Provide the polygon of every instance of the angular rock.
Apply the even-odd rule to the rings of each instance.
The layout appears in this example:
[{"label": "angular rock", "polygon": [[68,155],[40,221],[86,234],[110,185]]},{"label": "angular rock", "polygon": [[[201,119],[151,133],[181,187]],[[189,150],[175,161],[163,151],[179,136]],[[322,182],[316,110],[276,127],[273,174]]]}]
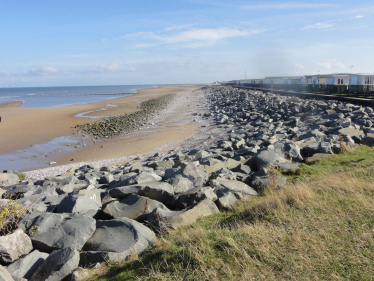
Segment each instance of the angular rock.
[{"label": "angular rock", "polygon": [[[15,185],[10,188],[3,194],[3,198],[8,198],[8,199],[12,198],[17,199],[21,197],[26,193],[30,192],[31,190],[35,189],[35,186],[25,185]],[[31,193],[30,195],[32,195]]]},{"label": "angular rock", "polygon": [[30,238],[26,235],[22,229],[17,229],[12,233],[8,234],[4,236],[0,236],[0,261],[2,264],[9,263],[13,262],[18,259],[22,256],[27,254],[33,249],[32,244]]},{"label": "angular rock", "polygon": [[162,208],[167,209],[162,203],[139,195],[131,194],[119,201],[115,200],[107,204],[104,209],[103,212],[110,216],[114,218],[123,218],[123,217],[140,221],[143,221],[147,216],[150,213],[156,208]]},{"label": "angular rock", "polygon": [[216,179],[218,180],[211,180],[210,184],[219,199],[216,202],[220,209],[231,209],[233,205],[236,201],[234,197],[238,200],[239,199],[243,199],[258,195],[254,189],[248,185],[242,182],[230,180]]},{"label": "angular rock", "polygon": [[367,135],[360,140],[360,143],[364,145],[371,146],[371,147],[374,146],[374,133],[368,133]]},{"label": "angular rock", "polygon": [[156,200],[165,204],[169,198],[174,195],[174,191],[173,186],[165,182],[147,182],[147,183],[136,185],[126,186],[114,188],[109,191],[111,197],[115,198],[119,198],[121,199],[125,197],[130,194],[135,194],[147,197],[151,199]]},{"label": "angular rock", "polygon": [[19,181],[19,177],[16,175],[12,173],[0,173],[0,187],[5,187],[17,184]]},{"label": "angular rock", "polygon": [[259,153],[256,158],[257,162],[257,170],[258,170],[263,167],[272,166],[270,165],[278,164],[286,162],[286,159],[283,158],[273,151],[263,151]]},{"label": "angular rock", "polygon": [[84,269],[82,268],[76,268],[78,269],[74,270],[70,276],[67,281],[80,281],[85,280],[89,277],[89,273]]},{"label": "angular rock", "polygon": [[41,265],[35,272],[30,279],[30,281],[38,281],[42,280],[49,281],[59,281],[67,276],[75,269],[79,266],[79,262],[80,258],[78,251],[69,247],[59,250],[53,251],[45,260]]},{"label": "angular rock", "polygon": [[293,161],[297,161],[300,162],[304,160],[301,154],[300,148],[296,144],[291,141],[281,141],[283,142],[278,142],[274,144],[275,152],[282,157]]},{"label": "angular rock", "polygon": [[101,206],[101,195],[99,190],[90,190],[84,195],[71,195],[67,196],[57,205],[56,210],[57,213],[75,213],[79,214],[93,217],[98,211]]},{"label": "angular rock", "polygon": [[123,261],[133,254],[139,254],[145,250],[148,246],[156,241],[156,237],[153,231],[141,224],[133,220],[126,218],[120,218],[107,221],[98,220],[95,233],[86,243],[81,254],[81,266],[88,266],[97,262],[112,261]]},{"label": "angular rock", "polygon": [[[174,186],[174,193],[178,193],[186,191],[191,188],[195,187],[199,187],[204,185],[208,178],[207,173],[198,169],[193,163],[189,162],[190,163],[183,163],[180,169],[172,174],[169,179],[169,183]],[[175,187],[178,186],[178,188]]]},{"label": "angular rock", "polygon": [[198,188],[193,188],[187,191],[174,196],[170,198],[167,204],[168,207],[174,208],[183,209],[190,206],[200,202],[206,199],[210,199],[210,200],[214,201],[218,198],[211,187],[196,187]]},{"label": "angular rock", "polygon": [[36,213],[32,213],[23,217],[20,223],[20,227],[29,233],[33,233],[31,239],[35,248],[44,252],[50,252],[54,250],[70,247],[77,250],[81,250],[86,241],[91,237],[95,230],[96,221],[92,218],[87,216],[76,214],[68,214],[66,213],[62,214],[46,213],[40,214]]},{"label": "angular rock", "polygon": [[195,185],[193,181],[187,178],[182,177],[184,176],[177,175],[171,182],[173,185],[173,189],[175,194],[177,194],[185,192],[195,187]]},{"label": "angular rock", "polygon": [[199,218],[211,215],[220,212],[214,202],[209,199],[206,199],[197,204],[180,211],[170,211],[157,208],[148,216],[148,222],[154,227],[160,231],[164,231],[175,230],[182,226],[190,224],[196,222]]},{"label": "angular rock", "polygon": [[251,168],[248,166],[241,163],[238,166],[233,169],[232,170],[232,171],[241,173],[246,174],[250,174],[251,172]]},{"label": "angular rock", "polygon": [[307,157],[313,156],[314,154],[319,153],[333,154],[331,146],[331,144],[327,142],[316,142],[308,145],[303,148],[303,154]]},{"label": "angular rock", "polygon": [[341,129],[337,132],[342,135],[344,135],[345,134],[351,136],[349,137],[359,136],[363,136],[365,135],[363,131],[359,130],[356,129],[351,127],[348,127],[346,128]]},{"label": "angular rock", "polygon": [[291,171],[292,170],[296,170],[301,168],[301,166],[297,164],[288,162],[284,162],[286,163],[281,163],[278,165],[281,170]]},{"label": "angular rock", "polygon": [[13,277],[11,275],[7,270],[6,268],[0,265],[0,281],[15,281]]},{"label": "angular rock", "polygon": [[40,266],[49,255],[50,254],[40,252],[37,250],[35,250],[30,253],[24,257],[14,262],[6,268],[11,274],[14,277],[29,279]]},{"label": "angular rock", "polygon": [[141,184],[149,182],[160,181],[163,179],[155,173],[145,172],[141,172],[139,175],[134,178],[134,184]]},{"label": "angular rock", "polygon": [[[253,179],[251,183],[251,186],[260,193],[264,191],[266,187],[267,187],[272,183],[269,178],[268,176],[258,176]],[[280,176],[276,176],[275,181],[276,187],[280,187],[285,185],[288,178]]]}]

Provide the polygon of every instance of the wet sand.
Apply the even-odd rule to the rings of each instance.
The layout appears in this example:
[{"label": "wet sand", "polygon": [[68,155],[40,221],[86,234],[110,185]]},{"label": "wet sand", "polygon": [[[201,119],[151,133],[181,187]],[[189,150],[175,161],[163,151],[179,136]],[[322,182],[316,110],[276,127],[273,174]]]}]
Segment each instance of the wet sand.
[{"label": "wet sand", "polygon": [[[57,137],[73,135],[77,131],[73,127],[78,124],[97,121],[101,119],[93,119],[82,117],[74,117],[80,113],[90,111],[95,111],[84,116],[108,116],[131,113],[137,111],[140,103],[143,101],[171,93],[176,93],[198,89],[202,85],[184,85],[182,86],[162,86],[156,89],[152,88],[148,89],[141,89],[138,93],[131,96],[89,104],[62,107],[44,108],[21,108],[22,102],[16,102],[5,104],[0,106],[0,115],[2,118],[0,125],[0,154],[9,153],[16,150],[25,149],[33,145],[48,142]],[[154,130],[146,135],[130,135],[100,142],[78,149],[72,153],[63,155],[58,159],[60,164],[68,163],[72,157],[78,161],[93,161],[103,159],[125,156],[151,150],[160,145],[190,136],[194,133],[195,129],[193,125],[183,125],[183,129],[176,124],[175,126]],[[109,104],[117,107],[110,106],[104,111],[96,111],[106,106]]]}]

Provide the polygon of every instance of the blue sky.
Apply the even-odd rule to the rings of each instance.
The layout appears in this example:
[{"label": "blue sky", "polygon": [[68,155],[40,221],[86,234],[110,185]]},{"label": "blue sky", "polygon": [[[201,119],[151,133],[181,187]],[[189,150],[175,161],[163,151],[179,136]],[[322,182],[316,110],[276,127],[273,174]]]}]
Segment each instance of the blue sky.
[{"label": "blue sky", "polygon": [[135,1],[115,0],[13,1],[1,0],[0,5],[0,87],[25,86],[113,85],[200,83],[244,78],[245,70],[248,77],[259,78],[264,76],[313,74],[350,71],[362,73],[374,72],[374,27],[374,3],[370,1],[245,1],[190,0],[184,1]]}]

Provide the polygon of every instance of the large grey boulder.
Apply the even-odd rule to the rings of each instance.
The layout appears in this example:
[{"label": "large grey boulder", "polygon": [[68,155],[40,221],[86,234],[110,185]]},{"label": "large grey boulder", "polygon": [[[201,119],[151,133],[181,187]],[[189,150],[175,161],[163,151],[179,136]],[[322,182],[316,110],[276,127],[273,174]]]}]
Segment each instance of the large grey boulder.
[{"label": "large grey boulder", "polygon": [[307,157],[313,156],[314,154],[318,153],[333,154],[332,148],[330,143],[326,142],[314,142],[304,147],[302,151],[303,151],[303,154]]},{"label": "large grey boulder", "polygon": [[234,172],[246,174],[250,174],[251,172],[251,168],[248,166],[241,163],[237,167],[231,170]]},{"label": "large grey boulder", "polygon": [[16,175],[12,173],[0,173],[0,187],[5,187],[17,184],[19,181],[19,177]]},{"label": "large grey boulder", "polygon": [[219,195],[220,197],[215,202],[219,210],[226,211],[230,210],[234,207],[235,203],[239,200],[238,196],[234,195],[236,194],[231,192],[225,191],[227,192],[220,192]]},{"label": "large grey boulder", "polygon": [[165,182],[155,182],[148,182],[143,184],[127,186],[119,187],[110,190],[109,193],[112,198],[119,198],[121,199],[125,197],[130,194],[135,194],[147,197],[151,199],[156,200],[165,204],[169,198],[174,195],[173,186]]},{"label": "large grey boulder", "polygon": [[153,172],[151,172],[143,171],[138,174],[136,173],[129,173],[132,175],[128,177],[125,176],[127,175],[121,176],[121,180],[119,184],[117,186],[133,185],[146,183],[149,182],[160,181],[163,179],[162,178]]},{"label": "large grey boulder", "polygon": [[360,142],[362,144],[369,146],[374,146],[374,133],[367,133],[365,137],[364,136]]},{"label": "large grey boulder", "polygon": [[4,264],[13,262],[18,259],[22,256],[27,254],[33,249],[31,241],[27,234],[26,235],[22,229],[16,229],[14,232],[4,236],[0,236],[0,263]]},{"label": "large grey boulder", "polygon": [[183,177],[184,176],[177,175],[172,179],[171,183],[173,186],[173,190],[175,194],[177,194],[185,192],[195,187],[195,184],[191,179]]},{"label": "large grey boulder", "polygon": [[57,205],[56,210],[57,213],[75,213],[89,216],[93,217],[98,211],[101,206],[101,191],[93,189],[95,190],[90,190],[85,193],[87,194],[81,195],[70,195],[66,197]]},{"label": "large grey boulder", "polygon": [[286,159],[285,159],[277,154],[275,151],[268,150],[267,152],[266,150],[259,153],[256,158],[257,162],[257,170],[261,169],[263,167],[270,166],[272,165],[286,162]]},{"label": "large grey boulder", "polygon": [[299,136],[299,140],[302,140],[307,139],[313,137],[317,139],[319,137],[323,137],[324,135],[324,133],[323,133],[316,129],[317,130],[312,130],[307,132],[303,134],[300,134]]},{"label": "large grey boulder", "polygon": [[22,197],[25,193],[28,193],[34,189],[35,189],[35,186],[31,185],[23,185],[17,184],[19,185],[15,185],[8,189],[6,191],[3,195],[3,198],[18,198]]},{"label": "large grey boulder", "polygon": [[54,250],[70,247],[77,250],[81,250],[86,241],[91,237],[95,230],[96,221],[92,218],[87,216],[76,214],[68,214],[66,213],[62,214],[46,213],[40,214],[36,213],[32,213],[23,217],[20,223],[20,227],[29,233],[34,233],[31,238],[34,246],[37,249],[44,252],[50,252]]},{"label": "large grey boulder", "polygon": [[170,184],[174,186],[174,192],[179,193],[184,192],[191,188],[195,187],[199,187],[204,185],[208,178],[208,174],[204,171],[199,170],[195,164],[191,162],[182,164],[180,169],[173,173],[168,180]]},{"label": "large grey boulder", "polygon": [[242,182],[233,180],[218,179],[210,181],[210,185],[214,191],[217,195],[219,198],[219,194],[223,192],[223,193],[227,191],[235,194],[238,198],[242,199],[243,198],[249,198],[249,197],[258,195],[256,191],[250,186]]},{"label": "large grey boulder", "polygon": [[54,212],[56,208],[64,198],[68,196],[68,194],[60,194],[62,195],[52,196],[46,196],[42,201],[47,207],[47,211],[50,212]]},{"label": "large grey boulder", "polygon": [[281,163],[278,165],[281,170],[285,170],[288,171],[300,169],[302,167],[298,164],[297,164],[289,162],[283,162],[285,163]]},{"label": "large grey boulder", "polygon": [[185,192],[181,193],[178,194],[170,198],[167,204],[168,207],[176,209],[176,208],[181,209],[183,209],[200,202],[204,200],[205,199],[209,199],[213,201],[214,201],[218,198],[211,187],[196,187],[198,188],[193,188]]},{"label": "large grey boulder", "polygon": [[71,192],[74,190],[75,184],[76,183],[78,179],[74,176],[57,176],[59,177],[54,177],[44,181],[43,185],[44,187],[49,186],[53,186],[55,187],[58,194],[70,193]]},{"label": "large grey boulder", "polygon": [[79,266],[79,262],[80,258],[78,251],[69,247],[59,250],[53,251],[45,260],[41,265],[34,273],[30,279],[30,281],[39,281],[43,280],[48,281],[59,281],[67,276],[75,269]]},{"label": "large grey boulder", "polygon": [[15,281],[13,277],[11,275],[7,270],[6,268],[0,265],[0,281]]},{"label": "large grey boulder", "polygon": [[166,209],[166,207],[160,202],[138,195],[131,194],[119,201],[118,200],[112,201],[104,207],[103,212],[110,216],[114,218],[120,218],[125,217],[130,219],[134,219],[139,221],[143,221],[147,216],[150,213],[156,208],[162,208]]},{"label": "large grey boulder", "polygon": [[148,246],[156,241],[156,237],[153,231],[141,224],[133,220],[126,218],[120,218],[107,221],[97,220],[96,230],[92,237],[86,243],[81,254],[81,266],[89,266],[98,262],[111,261],[122,261],[126,259],[131,255],[135,254],[136,255],[144,251]]},{"label": "large grey boulder", "polygon": [[344,135],[346,135],[344,134],[351,136],[349,137],[360,136],[364,137],[363,136],[365,135],[363,131],[355,129],[356,128],[350,127],[346,127],[348,128],[343,128],[339,130],[338,131],[339,134]]},{"label": "large grey boulder", "polygon": [[197,204],[180,211],[176,211],[164,210],[157,207],[148,217],[148,222],[154,227],[160,231],[164,231],[175,230],[182,226],[191,224],[197,221],[199,218],[207,216],[220,212],[214,202],[209,199],[206,199]]},{"label": "large grey boulder", "polygon": [[282,157],[285,158],[291,159],[292,161],[296,161],[300,162],[304,160],[301,154],[300,148],[296,144],[291,141],[287,141],[289,140],[286,141],[278,142],[274,144],[274,148],[276,153]]},{"label": "large grey boulder", "polygon": [[35,250],[30,253],[22,258],[14,262],[7,267],[7,269],[11,274],[14,277],[29,279],[40,266],[49,255],[50,254],[40,252],[37,250]]},{"label": "large grey boulder", "polygon": [[75,269],[71,274],[71,275],[64,279],[64,281],[81,281],[85,280],[89,277],[89,273],[85,269],[78,267],[80,268]]},{"label": "large grey boulder", "polygon": [[252,196],[258,196],[257,192],[250,186],[242,182],[231,180],[219,179],[215,179],[210,182],[210,184],[219,199],[215,202],[220,210],[230,210],[233,206],[237,200],[242,199],[248,198]]},{"label": "large grey boulder", "polygon": [[251,182],[251,186],[256,190],[259,192],[263,192],[270,184],[275,184],[278,188],[283,186],[286,184],[287,178],[285,177],[279,176],[275,176],[275,178],[271,180],[270,180],[269,176],[255,176]]}]

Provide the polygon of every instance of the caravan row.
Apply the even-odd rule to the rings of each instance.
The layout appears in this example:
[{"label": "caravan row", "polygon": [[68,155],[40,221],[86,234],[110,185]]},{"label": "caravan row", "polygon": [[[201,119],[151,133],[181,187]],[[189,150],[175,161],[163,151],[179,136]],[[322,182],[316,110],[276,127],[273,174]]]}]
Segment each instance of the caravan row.
[{"label": "caravan row", "polygon": [[254,79],[234,80],[229,82],[228,84],[236,85],[261,84],[296,84],[301,85],[305,84],[334,85],[374,85],[374,74],[348,74],[344,73],[342,74],[314,75],[297,76],[289,77],[266,77],[263,79]]}]

